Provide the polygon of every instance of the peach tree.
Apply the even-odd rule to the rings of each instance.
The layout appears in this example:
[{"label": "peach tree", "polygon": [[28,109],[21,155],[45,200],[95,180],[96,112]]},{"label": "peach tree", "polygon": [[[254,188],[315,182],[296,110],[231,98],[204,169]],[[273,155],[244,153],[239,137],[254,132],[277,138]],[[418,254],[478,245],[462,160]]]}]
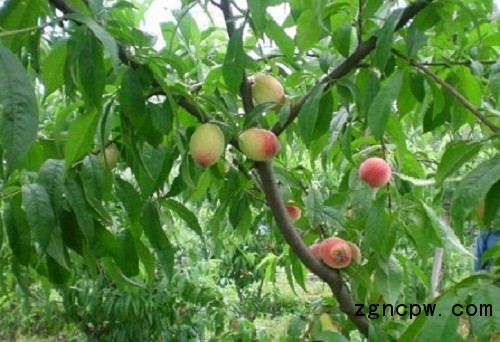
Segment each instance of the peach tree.
[{"label": "peach tree", "polygon": [[[266,239],[274,246],[257,255],[262,259],[252,274],[270,280],[279,268],[284,270],[290,283],[307,289],[311,271],[332,291],[310,321],[295,321],[299,338],[347,340],[354,332],[373,340],[434,340],[475,336],[482,341],[500,329],[500,295],[495,270],[472,275],[472,243],[483,227],[499,228],[500,188],[500,47],[499,4],[491,0],[342,1],[320,0],[183,0],[161,23],[161,36],[154,36],[139,28],[148,7],[142,1],[54,0],[7,0],[0,2],[0,214],[0,258],[3,272],[12,272],[23,287],[27,281],[43,281],[63,292],[79,281],[105,274],[115,285],[132,292],[137,287],[153,286],[159,271],[172,283],[182,271],[179,262],[184,246],[172,239],[181,229],[193,232],[206,255],[197,257],[216,259],[248,237]],[[490,316],[468,312],[460,318],[452,307],[490,308]],[[436,303],[435,317],[418,313],[416,304]],[[474,208],[483,201],[484,215],[475,215]],[[491,249],[489,257],[498,257],[498,250]],[[404,314],[389,311],[399,305]],[[263,224],[269,233],[258,235]]]}]

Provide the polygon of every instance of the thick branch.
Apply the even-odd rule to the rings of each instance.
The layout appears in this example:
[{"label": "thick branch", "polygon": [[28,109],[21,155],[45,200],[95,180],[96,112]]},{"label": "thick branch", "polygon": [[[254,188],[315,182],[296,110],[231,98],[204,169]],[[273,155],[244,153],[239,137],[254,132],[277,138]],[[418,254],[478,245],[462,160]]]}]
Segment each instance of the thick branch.
[{"label": "thick branch", "polygon": [[[322,79],[320,82],[326,85],[324,89],[326,91],[333,85],[336,80],[344,76],[357,67],[359,63],[375,49],[377,40],[375,36],[372,37],[358,45],[357,49],[338,66]],[[396,31],[401,28],[418,13],[429,4],[433,0],[429,0],[425,1],[419,1],[409,6],[404,10],[396,27]],[[309,94],[308,94],[300,100],[300,102],[292,106],[290,110],[290,114],[287,121],[282,126],[280,123],[276,123],[272,130],[276,135],[281,134],[297,117],[305,101]]]},{"label": "thick branch", "polygon": [[402,58],[407,60],[410,64],[419,70],[424,74],[440,85],[449,93],[461,104],[467,109],[475,116],[493,132],[495,133],[500,131],[500,127],[496,126],[494,123],[489,120],[481,113],[480,109],[475,106],[471,103],[460,93],[451,85],[441,78],[436,74],[420,63],[406,56],[397,50],[393,49],[393,53],[398,56]]},{"label": "thick branch", "polygon": [[343,280],[339,271],[329,268],[320,262],[318,258],[314,257],[298,232],[292,223],[287,213],[278,188],[277,181],[271,162],[257,162],[256,167],[261,179],[267,202],[271,209],[277,225],[285,239],[293,251],[304,264],[308,268],[321,279],[328,284],[339,303],[341,310],[348,315],[349,318],[363,335],[368,336],[369,326],[369,320],[364,316],[355,316],[357,310],[353,300],[347,287]]}]

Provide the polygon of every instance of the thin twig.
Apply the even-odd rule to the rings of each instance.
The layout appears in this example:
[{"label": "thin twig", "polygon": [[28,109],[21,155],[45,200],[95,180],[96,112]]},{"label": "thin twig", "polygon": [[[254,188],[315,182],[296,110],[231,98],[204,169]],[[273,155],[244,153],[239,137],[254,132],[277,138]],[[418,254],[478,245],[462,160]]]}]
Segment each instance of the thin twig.
[{"label": "thin twig", "polygon": [[50,26],[54,25],[54,24],[63,20],[62,18],[55,18],[55,19],[39,26],[30,27],[14,30],[6,30],[2,29],[1,28],[2,32],[0,32],[0,37],[2,37],[20,34],[29,32],[42,30],[47,27]]},{"label": "thin twig", "polygon": [[358,10],[357,27],[357,31],[358,43],[360,43],[364,40],[362,40],[363,30],[363,24],[362,22],[363,18],[363,14],[364,0],[358,0]]},{"label": "thin twig", "polygon": [[419,70],[438,84],[450,94],[457,99],[457,101],[461,104],[467,109],[475,116],[493,132],[496,133],[500,131],[500,127],[497,126],[487,118],[481,113],[480,109],[471,103],[458,91],[451,85],[441,78],[436,74],[420,63],[412,59],[395,49],[392,49],[392,52],[397,56],[406,60],[413,66]]}]

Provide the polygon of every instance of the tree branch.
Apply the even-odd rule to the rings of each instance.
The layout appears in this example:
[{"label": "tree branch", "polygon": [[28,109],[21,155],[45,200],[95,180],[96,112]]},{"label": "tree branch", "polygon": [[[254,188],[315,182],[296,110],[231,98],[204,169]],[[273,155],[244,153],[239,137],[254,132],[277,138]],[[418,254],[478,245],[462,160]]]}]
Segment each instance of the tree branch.
[{"label": "tree branch", "polygon": [[256,167],[262,182],[267,202],[270,207],[278,227],[286,241],[290,246],[292,250],[302,262],[308,268],[328,285],[339,303],[340,308],[356,326],[363,335],[368,336],[369,326],[369,320],[364,316],[356,316],[356,308],[348,288],[344,282],[339,271],[329,268],[312,255],[309,248],[305,243],[291,221],[287,213],[278,187],[276,178],[273,167],[271,162],[257,162]]},{"label": "tree branch", "polygon": [[[183,95],[177,96],[177,104],[185,109],[189,113],[198,119],[202,123],[210,121],[212,119],[210,115],[204,112],[197,106],[191,102]],[[140,68],[141,64],[133,59],[130,55],[126,49],[122,44],[118,43],[118,47],[119,57],[122,63],[129,66],[134,69]],[[56,8],[65,14],[72,13],[77,13],[77,10],[74,8],[64,0],[49,0],[50,3]],[[166,95],[164,91],[161,88],[159,82],[153,79],[153,87],[158,88],[150,95]]]},{"label": "tree branch", "polygon": [[[245,113],[249,113],[254,108],[251,89],[251,84],[246,75],[246,71],[243,71],[242,80],[240,87],[240,92],[242,99],[243,106]],[[221,0],[221,5],[220,7],[223,13],[226,25],[226,29],[230,40],[234,33],[236,29],[234,20],[234,16],[232,12],[231,6],[228,0]]]},{"label": "tree branch", "polygon": [[[360,43],[355,51],[349,56],[339,65],[321,80],[320,82],[326,85],[323,91],[327,91],[334,83],[338,79],[344,76],[357,67],[357,65],[375,49],[377,40],[376,36],[373,36],[365,41]],[[421,0],[408,6],[403,12],[395,30],[399,30],[410,20],[414,17],[429,4],[433,0]],[[282,125],[277,122],[271,130],[277,135],[281,134],[297,117],[306,100],[310,95],[310,93],[304,96],[299,103],[291,106],[290,110],[290,114],[286,122]]]},{"label": "tree branch", "polygon": [[497,126],[482,114],[479,108],[478,108],[471,103],[460,93],[451,85],[441,78],[436,74],[420,63],[406,56],[397,50],[392,48],[392,52],[399,57],[406,60],[413,66],[419,70],[438,84],[450,94],[457,99],[457,101],[461,104],[467,109],[475,116],[493,132],[495,133],[500,131],[500,127]]}]

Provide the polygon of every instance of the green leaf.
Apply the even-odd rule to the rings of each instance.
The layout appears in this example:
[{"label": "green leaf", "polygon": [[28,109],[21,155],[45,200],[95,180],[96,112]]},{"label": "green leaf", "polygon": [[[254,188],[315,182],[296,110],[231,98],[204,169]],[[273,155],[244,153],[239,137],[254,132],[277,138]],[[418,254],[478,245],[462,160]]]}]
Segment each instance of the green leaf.
[{"label": "green leaf", "polygon": [[377,43],[376,48],[371,57],[373,64],[381,70],[385,69],[388,60],[391,53],[391,49],[393,42],[394,38],[394,31],[399,20],[403,12],[402,7],[392,12],[385,22],[383,27],[376,33],[377,39]]},{"label": "green leaf", "polygon": [[323,84],[320,84],[311,91],[310,95],[302,107],[299,113],[298,120],[298,125],[299,133],[304,143],[309,146],[312,139],[318,118],[319,108],[320,101],[322,97],[324,86]]},{"label": "green leaf", "polygon": [[106,79],[106,71],[103,56],[102,46],[98,42],[95,37],[89,34],[84,34],[82,45],[76,60],[76,68],[77,84],[82,94],[88,108],[92,108],[100,112],[102,105],[102,101]]},{"label": "green leaf", "polygon": [[402,293],[403,287],[403,270],[395,257],[389,257],[387,264],[382,267],[376,269],[374,283],[377,288],[379,292],[383,297],[384,302],[395,305],[397,302],[399,297]]},{"label": "green leaf", "polygon": [[247,196],[243,194],[238,194],[231,202],[229,210],[229,220],[234,229],[237,230],[240,236],[246,236],[252,222],[252,213],[250,209],[250,204]]},{"label": "green leaf", "polygon": [[306,51],[315,45],[318,41],[320,37],[322,29],[320,23],[320,19],[315,15],[314,15],[313,11],[308,9],[308,10],[303,11],[297,21],[296,44],[301,52]]},{"label": "green leaf", "polygon": [[369,247],[385,261],[389,260],[389,258],[393,245],[392,239],[386,238],[381,241],[380,237],[385,236],[387,237],[391,235],[391,230],[390,221],[386,211],[387,199],[386,195],[378,197],[375,202],[372,204],[367,221],[365,230],[366,238],[366,242]]},{"label": "green leaf", "polygon": [[222,73],[226,84],[229,90],[234,94],[238,94],[241,83],[243,79],[243,75],[245,66],[245,53],[243,47],[243,27],[241,27],[234,31],[229,41],[223,66]]},{"label": "green leaf", "polygon": [[164,145],[159,145],[158,147],[154,147],[147,143],[143,144],[142,156],[143,166],[140,170],[139,179],[139,186],[140,186],[143,198],[147,198],[151,196],[153,192],[162,187],[172,167],[174,161],[178,155],[178,151],[173,145],[167,150]]},{"label": "green leaf", "polygon": [[97,129],[97,125],[99,120],[99,116],[97,111],[93,110],[88,113],[78,116],[69,129],[68,137],[68,141],[65,148],[65,156],[66,168],[70,168],[74,163],[85,155],[91,152],[94,144],[94,137]]},{"label": "green leaf", "polygon": [[189,228],[190,228],[197,234],[202,238],[203,238],[202,230],[197,218],[195,214],[183,205],[183,204],[172,199],[168,199],[163,202],[166,208],[173,210],[181,219],[185,221]]},{"label": "green leaf", "polygon": [[[36,26],[42,7],[46,5],[40,0],[23,1],[15,0],[7,0],[2,2],[0,9],[0,20],[2,31],[13,31]],[[12,51],[18,55],[21,51],[22,47],[27,45],[32,31],[27,31],[1,37],[1,43]]]},{"label": "green leaf", "polygon": [[142,126],[146,117],[146,113],[145,100],[140,78],[138,72],[131,68],[128,68],[123,76],[122,82],[118,93],[118,97],[120,104],[121,111],[131,118],[133,124],[137,127]]},{"label": "green leaf", "polygon": [[85,197],[84,191],[81,186],[78,182],[75,175],[71,174],[66,178],[65,185],[65,191],[69,205],[73,209],[75,213],[79,228],[83,234],[85,238],[89,244],[93,242],[94,238],[94,220],[92,214],[91,209]]},{"label": "green leaf", "polygon": [[45,86],[45,96],[50,95],[64,84],[64,78],[65,66],[67,55],[67,45],[65,41],[64,43],[60,44],[51,50],[49,54],[45,58],[41,66],[41,77]]},{"label": "green leaf", "polygon": [[[492,334],[500,331],[500,291],[499,287],[492,284],[488,284],[473,292],[471,303],[471,307],[474,306],[477,310],[476,314],[472,314],[469,316],[473,334],[477,339],[479,341],[489,341]],[[463,308],[465,314],[465,307],[464,309]]]},{"label": "green leaf", "polygon": [[427,41],[427,37],[424,32],[420,31],[417,27],[417,25],[413,23],[413,24],[409,26],[408,30],[408,34],[406,40],[406,47],[409,57],[414,58],[416,57],[419,50],[426,45]]},{"label": "green leaf", "polygon": [[496,217],[500,211],[500,180],[491,187],[487,194],[485,199],[484,212],[484,222],[486,225],[490,225]]},{"label": "green leaf", "polygon": [[140,284],[127,277],[123,274],[118,266],[110,258],[104,257],[102,262],[103,268],[107,276],[117,285],[123,290],[129,292],[132,288],[140,286]]},{"label": "green leaf", "polygon": [[266,33],[276,44],[284,55],[287,60],[293,60],[294,56],[294,47],[295,45],[293,39],[288,36],[282,27],[277,24],[272,20],[268,20],[266,28]]},{"label": "green leaf", "polygon": [[315,188],[311,188],[306,197],[304,201],[306,208],[306,212],[309,222],[314,226],[318,224],[322,221],[322,212],[324,205],[324,201],[323,194],[319,190]]},{"label": "green leaf", "polygon": [[52,235],[46,250],[48,256],[52,257],[60,266],[70,271],[70,267],[67,261],[68,258],[66,249],[63,242],[62,231],[59,225],[55,225],[53,229]]},{"label": "green leaf", "polygon": [[2,147],[8,173],[18,166],[19,162],[23,159],[30,149],[36,138],[38,127],[38,108],[34,90],[31,85],[25,70],[17,57],[6,48],[0,45],[0,135]]},{"label": "green leaf", "polygon": [[491,90],[492,95],[494,98],[497,104],[496,108],[500,110],[500,61],[499,59],[491,68],[488,83],[489,87]]},{"label": "green leaf", "polygon": [[109,189],[105,189],[105,182],[103,165],[96,155],[89,155],[84,158],[81,166],[80,175],[82,182],[83,187],[86,194],[89,199],[89,203],[97,202],[101,202],[103,199],[104,192]]},{"label": "green leaf", "polygon": [[342,56],[346,57],[349,55],[351,43],[351,34],[352,28],[351,24],[346,24],[342,25],[335,30],[332,35],[332,42],[337,51],[339,51]]},{"label": "green leaf", "polygon": [[29,224],[25,214],[22,210],[20,196],[16,196],[12,201],[5,204],[3,211],[4,221],[10,247],[15,258],[21,265],[28,266],[30,261],[32,248],[31,247],[31,237]]},{"label": "green leaf", "polygon": [[268,0],[253,0],[248,2],[248,9],[250,10],[252,22],[253,22],[257,35],[261,34],[265,28],[266,20],[266,11],[268,4]]},{"label": "green leaf", "polygon": [[422,207],[425,211],[432,225],[437,231],[442,241],[443,245],[448,250],[453,250],[458,253],[462,254],[463,256],[472,258],[474,257],[468,249],[463,246],[453,230],[451,228],[445,221],[445,220],[438,216],[434,210],[423,202],[421,202]]},{"label": "green leaf", "polygon": [[449,341],[453,340],[458,341],[460,339],[457,333],[457,326],[459,321],[459,317],[454,315],[451,309],[455,304],[460,303],[459,298],[451,292],[441,295],[436,303],[434,315],[430,315],[420,314],[399,338],[400,341],[414,341],[418,342],[431,341]]},{"label": "green leaf", "polygon": [[384,85],[375,97],[368,111],[368,124],[374,136],[379,138],[383,135],[389,116],[392,111],[392,105],[399,93],[402,83],[404,72],[402,71],[397,71],[389,77]]},{"label": "green leaf", "polygon": [[468,161],[480,151],[482,144],[478,142],[458,141],[451,141],[445,146],[445,151],[442,156],[435,175],[436,182],[441,183],[450,175],[458,170],[462,165]]},{"label": "green leaf", "polygon": [[99,39],[109,54],[114,68],[117,69],[120,63],[118,47],[116,40],[103,28],[96,22],[90,18],[78,13],[72,13],[70,14],[66,14],[66,17],[84,24],[92,31],[97,39]]},{"label": "green leaf", "polygon": [[105,188],[105,183],[103,166],[96,156],[92,155],[88,155],[83,161],[80,176],[84,193],[90,206],[98,213],[101,218],[107,222],[111,222],[112,220],[109,213],[103,205],[103,197],[105,192],[109,192],[111,190]]},{"label": "green leaf", "polygon": [[41,166],[39,172],[37,182],[44,187],[49,195],[52,205],[56,214],[57,214],[62,207],[63,206],[64,192],[65,168],[65,164],[64,160],[51,159],[47,159]]},{"label": "green leaf", "polygon": [[129,230],[125,229],[117,235],[117,244],[116,253],[114,258],[117,265],[118,265],[125,276],[130,277],[134,276],[139,274],[139,261],[133,237]]},{"label": "green leaf", "polygon": [[152,202],[147,202],[144,206],[142,211],[141,224],[143,226],[145,234],[158,255],[161,262],[166,269],[167,274],[172,274],[174,262],[174,249],[167,237],[162,227],[157,209]]},{"label": "green leaf", "polygon": [[142,206],[142,202],[141,198],[139,194],[135,189],[132,184],[122,179],[117,177],[115,179],[116,189],[117,195],[126,211],[131,221],[135,223],[139,221],[141,213]]},{"label": "green leaf", "polygon": [[497,155],[479,165],[462,180],[453,194],[451,208],[451,219],[454,228],[458,236],[463,236],[463,227],[467,216],[485,196],[491,187],[500,180],[500,154]]},{"label": "green leaf", "polygon": [[304,291],[306,291],[306,287],[305,283],[306,273],[303,265],[300,259],[290,250],[289,256],[291,261],[292,273],[296,282],[297,282]]},{"label": "green leaf", "polygon": [[38,184],[29,184],[22,187],[23,206],[24,206],[29,225],[34,234],[34,236],[43,252],[45,251],[49,244],[56,221],[48,193],[45,188]]}]

